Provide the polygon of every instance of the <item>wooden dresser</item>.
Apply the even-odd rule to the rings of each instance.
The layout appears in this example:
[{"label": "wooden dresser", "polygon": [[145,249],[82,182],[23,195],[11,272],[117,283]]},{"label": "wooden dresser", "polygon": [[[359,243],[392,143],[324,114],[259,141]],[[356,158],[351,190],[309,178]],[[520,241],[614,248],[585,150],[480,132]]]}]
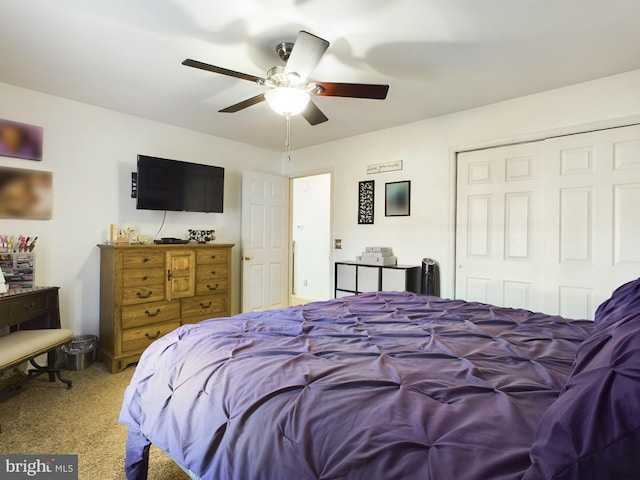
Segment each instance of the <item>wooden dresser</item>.
[{"label": "wooden dresser", "polygon": [[142,353],[150,343],[185,323],[195,323],[205,319],[231,315],[231,244],[129,245],[101,245],[100,250],[100,323],[99,350],[111,373],[119,372],[130,364],[138,361]]}]

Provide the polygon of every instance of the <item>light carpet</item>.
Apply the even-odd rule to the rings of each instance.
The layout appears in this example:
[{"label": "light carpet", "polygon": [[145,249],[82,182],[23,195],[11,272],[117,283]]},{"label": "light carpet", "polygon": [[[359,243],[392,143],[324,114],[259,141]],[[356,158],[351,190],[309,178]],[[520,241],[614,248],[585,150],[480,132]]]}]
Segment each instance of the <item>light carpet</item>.
[{"label": "light carpet", "polygon": [[[61,382],[49,383],[46,374],[25,384],[14,396],[0,402],[0,454],[78,454],[79,480],[124,480],[124,464],[127,427],[118,423],[118,417],[125,389],[132,377],[135,367],[130,367],[120,373],[110,375],[102,362],[97,362],[85,370],[74,372],[63,372],[63,377],[73,380],[73,388],[67,391]],[[152,446],[150,457],[149,479],[186,479],[190,478],[163,452]]]}]

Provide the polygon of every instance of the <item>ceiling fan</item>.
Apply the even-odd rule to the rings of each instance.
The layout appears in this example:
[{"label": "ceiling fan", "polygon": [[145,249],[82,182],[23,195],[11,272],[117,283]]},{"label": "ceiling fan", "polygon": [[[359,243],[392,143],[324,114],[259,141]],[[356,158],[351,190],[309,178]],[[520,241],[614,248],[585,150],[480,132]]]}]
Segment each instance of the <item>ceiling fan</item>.
[{"label": "ceiling fan", "polygon": [[320,60],[329,46],[329,42],[305,31],[300,31],[294,43],[284,42],[276,45],[276,51],[285,64],[274,67],[268,70],[265,78],[239,72],[189,59],[184,60],[181,64],[253,82],[270,88],[265,92],[223,109],[219,112],[234,113],[266,100],[269,105],[274,111],[287,117],[300,114],[305,118],[310,125],[316,125],[329,120],[310,98],[311,95],[373,99],[386,99],[389,85],[352,83],[342,83],[310,81],[309,76]]}]

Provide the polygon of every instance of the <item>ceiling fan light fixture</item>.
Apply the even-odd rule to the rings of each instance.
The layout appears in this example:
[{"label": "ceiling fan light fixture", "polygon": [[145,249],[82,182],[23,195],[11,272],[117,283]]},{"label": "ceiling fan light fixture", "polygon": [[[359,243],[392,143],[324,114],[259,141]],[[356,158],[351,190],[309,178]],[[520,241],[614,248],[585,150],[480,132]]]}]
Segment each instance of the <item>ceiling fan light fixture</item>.
[{"label": "ceiling fan light fixture", "polygon": [[307,105],[310,99],[310,95],[307,91],[296,88],[288,87],[278,87],[268,90],[265,94],[265,98],[271,109],[277,113],[284,116],[294,116],[303,112]]}]

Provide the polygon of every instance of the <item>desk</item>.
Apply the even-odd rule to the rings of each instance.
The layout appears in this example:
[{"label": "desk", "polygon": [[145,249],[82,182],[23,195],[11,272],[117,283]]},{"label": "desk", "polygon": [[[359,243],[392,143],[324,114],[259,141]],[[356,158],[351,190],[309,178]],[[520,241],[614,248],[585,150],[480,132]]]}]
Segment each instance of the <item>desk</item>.
[{"label": "desk", "polygon": [[0,295],[0,328],[9,326],[11,331],[40,329],[61,327],[60,320],[58,293],[59,287],[34,287],[30,288],[14,289]]}]

